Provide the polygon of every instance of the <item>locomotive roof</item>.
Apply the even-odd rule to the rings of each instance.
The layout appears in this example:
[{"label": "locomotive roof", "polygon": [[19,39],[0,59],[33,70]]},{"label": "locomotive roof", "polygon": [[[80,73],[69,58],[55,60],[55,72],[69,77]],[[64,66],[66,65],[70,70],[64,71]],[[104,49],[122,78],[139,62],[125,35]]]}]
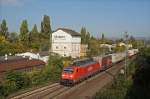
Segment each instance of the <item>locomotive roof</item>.
[{"label": "locomotive roof", "polygon": [[78,59],[73,61],[73,62],[84,61],[88,60],[92,60],[92,58],[86,58],[82,59]]},{"label": "locomotive roof", "polygon": [[97,62],[95,61],[91,58],[86,58],[88,59],[83,59],[74,61],[72,64],[72,66],[78,66],[83,67]]}]

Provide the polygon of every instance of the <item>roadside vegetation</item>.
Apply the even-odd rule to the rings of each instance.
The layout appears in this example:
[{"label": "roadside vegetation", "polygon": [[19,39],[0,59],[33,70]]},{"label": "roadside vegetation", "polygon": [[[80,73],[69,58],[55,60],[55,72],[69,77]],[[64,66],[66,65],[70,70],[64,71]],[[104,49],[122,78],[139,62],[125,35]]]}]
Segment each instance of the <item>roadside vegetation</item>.
[{"label": "roadside vegetation", "polygon": [[129,63],[127,70],[127,78],[124,77],[124,75],[120,74],[115,78],[117,79],[113,81],[112,85],[101,90],[97,93],[96,94],[93,98],[94,99],[149,99],[150,97],[150,78],[149,80],[150,72],[150,47],[146,47],[142,48],[137,56],[137,59],[134,61]]}]

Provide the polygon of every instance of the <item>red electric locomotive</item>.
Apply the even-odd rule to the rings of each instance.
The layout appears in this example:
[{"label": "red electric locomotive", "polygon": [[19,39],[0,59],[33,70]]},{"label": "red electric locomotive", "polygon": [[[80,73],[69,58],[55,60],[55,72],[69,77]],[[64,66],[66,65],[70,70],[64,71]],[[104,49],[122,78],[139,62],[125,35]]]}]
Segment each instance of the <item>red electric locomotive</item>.
[{"label": "red electric locomotive", "polygon": [[111,57],[112,56],[108,55],[102,58],[103,57],[97,57],[90,59],[86,59],[75,61],[71,64],[69,66],[65,66],[63,69],[61,77],[61,83],[69,84],[73,84],[87,78],[101,70],[104,70],[105,69],[112,64]]},{"label": "red electric locomotive", "polygon": [[65,66],[63,69],[61,77],[61,83],[73,84],[86,78],[87,78],[98,71],[99,69],[100,71],[101,65],[98,65],[100,64],[92,59],[83,59],[85,60],[81,60],[75,61],[71,64],[69,66]]}]

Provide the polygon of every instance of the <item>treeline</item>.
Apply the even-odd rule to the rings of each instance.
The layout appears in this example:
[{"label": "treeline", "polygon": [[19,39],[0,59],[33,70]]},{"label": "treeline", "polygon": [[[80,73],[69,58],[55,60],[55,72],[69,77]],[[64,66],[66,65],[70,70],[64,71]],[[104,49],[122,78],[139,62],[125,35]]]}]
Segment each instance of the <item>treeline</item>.
[{"label": "treeline", "polygon": [[[87,44],[88,46],[87,55],[88,57],[95,56],[103,54],[105,54],[117,52],[124,52],[126,48],[126,46],[125,45],[121,46],[119,46],[119,44],[120,42],[125,43],[126,43],[126,41],[125,40],[121,38],[122,39],[112,40],[108,38],[104,36],[106,35],[103,33],[102,32],[101,37],[95,37],[91,35],[92,34],[88,32],[85,27],[82,27],[81,30],[81,44]],[[129,36],[131,37],[128,37],[127,41],[127,44],[132,44],[132,47],[135,48],[141,48],[139,47],[143,46],[144,42],[143,40],[136,40],[133,36]],[[108,45],[116,44],[116,47],[112,48],[113,49],[110,49],[106,47],[100,47],[100,44],[110,44]]]},{"label": "treeline", "polygon": [[[21,24],[20,23],[20,28],[19,33],[14,32],[10,33],[8,30],[8,28],[7,23],[5,19],[0,22],[0,56],[3,55],[11,53],[13,54],[28,51],[36,52],[43,51],[48,51],[51,46],[50,39],[50,38],[52,31],[50,17],[46,15],[44,15],[42,20],[41,23],[40,31],[38,31],[37,26],[35,23],[30,31],[29,29],[27,20],[23,20]],[[121,52],[125,50],[125,46],[118,46],[119,43],[122,42],[126,42],[122,39],[114,40],[114,41],[109,39],[105,37],[104,33],[101,34],[101,38],[92,36],[91,33],[88,32],[85,27],[82,27],[80,32],[81,34],[81,42],[82,44],[86,44],[88,45],[87,56],[92,56],[99,55],[105,53],[109,53],[109,49],[107,48],[100,48],[100,44],[115,44],[116,42],[117,46],[118,47],[113,48],[112,51],[113,52]],[[132,44],[134,48],[138,48],[137,47],[142,45],[144,43],[139,40],[136,40],[133,36],[130,36],[129,40],[128,38],[128,44]]]},{"label": "treeline", "polygon": [[19,52],[32,51],[34,52],[39,51],[44,51],[49,49],[50,45],[49,46],[49,41],[50,33],[52,33],[52,31],[50,21],[50,17],[46,15],[44,15],[43,20],[41,22],[41,29],[42,30],[38,31],[37,26],[35,23],[34,25],[31,31],[30,31],[28,27],[28,23],[27,20],[23,20],[20,26],[20,30],[19,33],[14,32],[10,33],[8,30],[8,28],[7,23],[5,19],[3,20],[2,21],[0,25],[0,55],[2,55],[10,53],[14,54]]}]

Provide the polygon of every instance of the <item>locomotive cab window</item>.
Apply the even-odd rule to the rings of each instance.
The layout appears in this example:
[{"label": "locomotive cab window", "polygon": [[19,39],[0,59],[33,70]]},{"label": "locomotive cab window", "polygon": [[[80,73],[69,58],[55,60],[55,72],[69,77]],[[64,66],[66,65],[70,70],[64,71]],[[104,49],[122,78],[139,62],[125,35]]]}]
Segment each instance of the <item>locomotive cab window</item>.
[{"label": "locomotive cab window", "polygon": [[64,72],[67,73],[73,73],[73,69],[64,69]]},{"label": "locomotive cab window", "polygon": [[77,62],[74,62],[69,65],[70,66],[77,66]]}]

